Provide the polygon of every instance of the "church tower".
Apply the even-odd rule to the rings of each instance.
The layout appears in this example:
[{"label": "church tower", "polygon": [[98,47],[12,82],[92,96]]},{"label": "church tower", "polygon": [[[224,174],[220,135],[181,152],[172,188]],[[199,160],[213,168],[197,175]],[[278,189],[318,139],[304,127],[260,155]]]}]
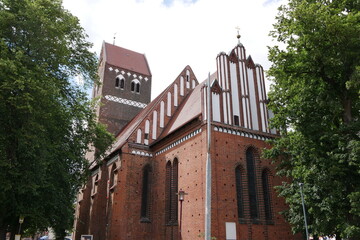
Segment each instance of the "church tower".
[{"label": "church tower", "polygon": [[96,113],[99,121],[107,126],[107,130],[114,135],[117,135],[126,124],[138,114],[141,110],[147,106],[151,99],[151,72],[147,61],[145,55],[111,44],[103,42],[102,48],[99,61],[99,67],[100,85],[93,88],[93,98],[100,97],[101,101],[97,109]]}]

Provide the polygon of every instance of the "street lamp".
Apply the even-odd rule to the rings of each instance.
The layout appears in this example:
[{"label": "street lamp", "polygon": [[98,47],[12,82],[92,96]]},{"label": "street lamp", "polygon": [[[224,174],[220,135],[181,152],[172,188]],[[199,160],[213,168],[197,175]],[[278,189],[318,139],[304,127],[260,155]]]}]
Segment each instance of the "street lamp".
[{"label": "street lamp", "polygon": [[182,203],[184,200],[185,195],[189,194],[187,193],[181,189],[180,189],[178,193],[177,193],[180,204],[180,213],[179,228],[179,240],[183,239],[182,238],[181,232],[182,226]]},{"label": "street lamp", "polygon": [[307,224],[306,213],[304,201],[303,190],[303,185],[304,185],[303,183],[299,183],[301,196],[302,201],[302,205],[304,217],[304,221],[306,233],[306,238],[307,240],[309,239],[308,228]]}]

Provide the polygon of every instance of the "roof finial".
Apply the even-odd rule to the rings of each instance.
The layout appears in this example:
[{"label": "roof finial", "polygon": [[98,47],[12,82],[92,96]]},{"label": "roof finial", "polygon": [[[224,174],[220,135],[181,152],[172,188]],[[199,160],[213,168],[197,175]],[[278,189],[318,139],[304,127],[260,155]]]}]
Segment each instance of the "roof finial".
[{"label": "roof finial", "polygon": [[240,28],[239,26],[236,27],[237,31],[238,44],[240,44],[240,38],[241,36],[239,32]]},{"label": "roof finial", "polygon": [[113,45],[115,45],[116,36],[116,32],[115,31],[113,38]]}]

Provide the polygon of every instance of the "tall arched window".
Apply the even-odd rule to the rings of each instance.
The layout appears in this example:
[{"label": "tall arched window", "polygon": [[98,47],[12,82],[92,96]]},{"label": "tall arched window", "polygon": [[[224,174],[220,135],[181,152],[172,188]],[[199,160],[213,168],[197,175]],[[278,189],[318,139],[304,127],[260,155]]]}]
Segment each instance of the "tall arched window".
[{"label": "tall arched window", "polygon": [[150,165],[146,165],[143,170],[142,192],[141,207],[141,222],[150,222],[150,218],[151,196],[151,169]]},{"label": "tall arched window", "polygon": [[176,158],[175,158],[172,164],[169,160],[166,166],[166,199],[165,213],[166,217],[166,224],[169,225],[175,225],[177,224],[178,214],[178,203],[177,194],[176,196],[178,189],[178,161]]},{"label": "tall arched window", "polygon": [[140,84],[139,80],[135,79],[131,82],[131,91],[133,92],[140,93]]},{"label": "tall arched window", "polygon": [[166,179],[165,188],[166,186],[165,193],[165,218],[166,224],[170,224],[172,219],[171,212],[171,190],[171,178],[172,166],[170,161],[168,161],[166,165]]},{"label": "tall arched window", "polygon": [[124,89],[125,85],[125,80],[124,79],[120,79],[120,89]]},{"label": "tall arched window", "polygon": [[115,183],[114,179],[115,180],[116,165],[115,162],[112,166],[110,174],[109,183],[109,188],[112,189],[110,188],[114,187]]},{"label": "tall arched window", "polygon": [[265,216],[265,220],[270,221],[272,220],[271,201],[270,189],[269,182],[269,171],[268,169],[264,169],[262,172],[262,185],[264,201],[264,208]]},{"label": "tall arched window", "polygon": [[243,170],[241,166],[237,166],[235,170],[236,182],[236,188],[237,204],[237,208],[238,216],[239,220],[244,218],[244,212],[243,193],[243,184],[242,186],[243,178]]},{"label": "tall arched window", "polygon": [[256,183],[255,163],[254,156],[254,149],[252,148],[248,148],[246,152],[247,175],[248,183],[249,202],[250,208],[250,218],[253,219],[257,219],[258,217],[258,210],[257,206],[258,206],[257,200]]},{"label": "tall arched window", "polygon": [[144,144],[147,145],[149,144],[149,139],[150,125],[150,121],[148,120],[146,120],[145,124],[144,139]]},{"label": "tall arched window", "polygon": [[122,75],[118,75],[115,80],[115,87],[117,88],[124,89],[125,81],[124,77]]}]

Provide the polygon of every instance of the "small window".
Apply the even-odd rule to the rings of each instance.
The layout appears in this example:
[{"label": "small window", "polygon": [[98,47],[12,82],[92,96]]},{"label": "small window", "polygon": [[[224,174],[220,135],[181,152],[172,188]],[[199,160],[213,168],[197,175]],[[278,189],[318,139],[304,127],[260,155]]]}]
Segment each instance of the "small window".
[{"label": "small window", "polygon": [[124,77],[122,75],[118,75],[115,80],[115,87],[117,88],[124,89],[125,81]]},{"label": "small window", "polygon": [[125,81],[126,80],[122,79],[120,81],[120,89],[124,89]]},{"label": "small window", "polygon": [[239,116],[235,115],[234,116],[234,125],[239,126]]},{"label": "small window", "polygon": [[131,84],[131,91],[133,92],[140,93],[140,84],[139,80],[136,79],[132,81]]},{"label": "small window", "polygon": [[135,81],[131,82],[131,91],[134,92],[135,90],[135,82],[133,82]]},{"label": "small window", "polygon": [[144,139],[147,139],[145,140],[149,139],[149,134],[147,133],[144,134]]}]

